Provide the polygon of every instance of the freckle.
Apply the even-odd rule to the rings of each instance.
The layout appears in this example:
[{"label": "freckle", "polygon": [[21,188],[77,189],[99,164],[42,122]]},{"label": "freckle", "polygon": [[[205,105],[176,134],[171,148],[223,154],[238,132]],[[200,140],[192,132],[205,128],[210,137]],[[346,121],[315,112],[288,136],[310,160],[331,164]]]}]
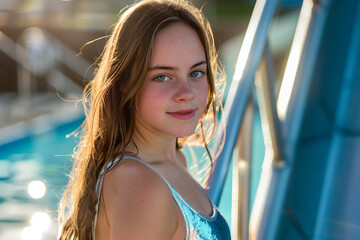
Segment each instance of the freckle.
[{"label": "freckle", "polygon": [[144,183],[144,186],[146,186],[146,183]]},{"label": "freckle", "polygon": [[142,198],[140,201],[141,202],[143,202]]},{"label": "freckle", "polygon": [[138,181],[138,178],[134,179],[137,181]]}]

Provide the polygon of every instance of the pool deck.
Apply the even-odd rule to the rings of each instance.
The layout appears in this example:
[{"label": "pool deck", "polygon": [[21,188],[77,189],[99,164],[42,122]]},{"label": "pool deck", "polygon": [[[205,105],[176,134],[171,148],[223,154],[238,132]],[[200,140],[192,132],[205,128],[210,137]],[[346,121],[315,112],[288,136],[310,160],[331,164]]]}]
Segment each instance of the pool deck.
[{"label": "pool deck", "polygon": [[[81,102],[76,102],[76,100],[66,100],[62,99],[54,93],[49,93],[47,94],[41,94],[34,96],[28,100],[20,99],[14,94],[0,94],[0,145],[23,137],[26,135],[45,131],[50,129],[57,125],[71,121],[82,116],[83,114],[83,108]],[[79,99],[73,97],[71,99]]]}]

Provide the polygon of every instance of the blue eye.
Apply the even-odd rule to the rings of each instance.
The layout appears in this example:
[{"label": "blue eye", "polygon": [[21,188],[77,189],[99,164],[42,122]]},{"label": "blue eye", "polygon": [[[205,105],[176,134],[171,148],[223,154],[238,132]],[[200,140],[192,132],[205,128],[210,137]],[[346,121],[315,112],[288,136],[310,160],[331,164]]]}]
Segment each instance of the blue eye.
[{"label": "blue eye", "polygon": [[170,78],[168,76],[164,75],[160,75],[156,77],[155,76],[154,80],[160,82],[165,82],[169,80]]},{"label": "blue eye", "polygon": [[190,77],[195,78],[199,78],[203,76],[204,74],[204,72],[200,71],[195,71],[190,73]]}]

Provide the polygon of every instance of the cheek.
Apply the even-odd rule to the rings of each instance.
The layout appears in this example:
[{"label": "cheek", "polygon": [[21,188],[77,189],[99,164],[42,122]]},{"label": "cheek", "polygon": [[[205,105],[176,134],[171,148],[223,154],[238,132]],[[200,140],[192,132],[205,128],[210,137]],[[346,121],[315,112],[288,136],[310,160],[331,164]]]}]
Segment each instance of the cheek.
[{"label": "cheek", "polygon": [[154,111],[158,109],[159,107],[159,103],[163,102],[162,101],[162,96],[159,92],[154,89],[148,88],[144,88],[139,92],[136,103],[136,109],[139,115],[143,117],[149,117],[153,115]]},{"label": "cheek", "polygon": [[136,100],[136,110],[139,115],[142,116],[147,113],[146,112],[146,110],[150,107],[148,106],[147,105],[148,101],[145,100],[149,98],[149,92],[145,90],[147,89],[141,89],[139,93]]}]

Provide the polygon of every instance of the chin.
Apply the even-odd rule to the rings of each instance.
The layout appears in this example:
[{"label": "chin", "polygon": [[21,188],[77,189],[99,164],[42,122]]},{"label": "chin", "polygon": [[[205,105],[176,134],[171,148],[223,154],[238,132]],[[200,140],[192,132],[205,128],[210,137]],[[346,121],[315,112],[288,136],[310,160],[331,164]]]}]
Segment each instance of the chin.
[{"label": "chin", "polygon": [[195,128],[188,131],[184,131],[178,134],[176,134],[176,137],[179,138],[185,138],[191,136],[193,134],[194,134],[195,129]]}]

